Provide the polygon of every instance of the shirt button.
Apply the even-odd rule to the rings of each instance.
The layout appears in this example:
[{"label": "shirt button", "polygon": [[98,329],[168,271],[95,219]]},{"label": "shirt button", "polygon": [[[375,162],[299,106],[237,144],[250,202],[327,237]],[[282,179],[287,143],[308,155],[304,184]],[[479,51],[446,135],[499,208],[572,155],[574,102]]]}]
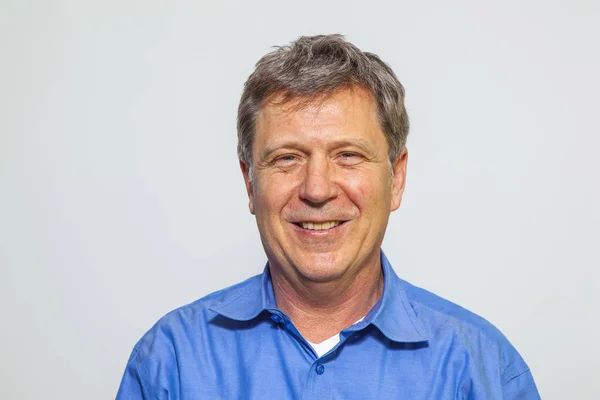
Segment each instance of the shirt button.
[{"label": "shirt button", "polygon": [[272,320],[276,323],[281,323],[282,319],[281,316],[280,316],[276,314],[272,314],[271,317]]},{"label": "shirt button", "polygon": [[325,369],[324,365],[320,364],[319,363],[316,367],[316,371],[318,375],[322,375],[323,374]]}]

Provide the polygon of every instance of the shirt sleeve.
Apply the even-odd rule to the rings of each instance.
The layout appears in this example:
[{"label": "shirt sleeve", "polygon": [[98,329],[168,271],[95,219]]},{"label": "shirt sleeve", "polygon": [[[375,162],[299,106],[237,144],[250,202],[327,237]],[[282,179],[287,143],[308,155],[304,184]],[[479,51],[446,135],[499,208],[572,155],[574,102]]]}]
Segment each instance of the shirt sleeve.
[{"label": "shirt sleeve", "polygon": [[509,380],[503,387],[503,399],[508,400],[536,400],[541,399],[537,389],[532,375],[530,370],[527,370]]},{"label": "shirt sleeve", "polygon": [[144,394],[144,390],[138,368],[137,369],[136,361],[137,349],[134,349],[127,364],[116,398],[116,400],[148,400],[149,398]]}]

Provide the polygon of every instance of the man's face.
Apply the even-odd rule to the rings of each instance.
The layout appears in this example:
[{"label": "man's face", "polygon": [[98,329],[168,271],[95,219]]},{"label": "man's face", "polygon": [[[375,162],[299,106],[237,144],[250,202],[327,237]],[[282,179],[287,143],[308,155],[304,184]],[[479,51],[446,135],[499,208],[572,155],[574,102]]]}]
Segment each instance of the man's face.
[{"label": "man's face", "polygon": [[407,156],[406,149],[393,165],[393,177],[389,167],[387,142],[378,120],[375,100],[369,92],[359,88],[343,90],[302,107],[295,101],[285,103],[265,102],[258,119],[253,147],[254,172],[252,183],[248,178],[248,167],[241,163],[250,200],[250,210],[256,217],[261,238],[271,266],[277,268],[290,280],[332,281],[357,274],[365,264],[379,263],[379,251],[390,212],[399,207],[405,180]]}]

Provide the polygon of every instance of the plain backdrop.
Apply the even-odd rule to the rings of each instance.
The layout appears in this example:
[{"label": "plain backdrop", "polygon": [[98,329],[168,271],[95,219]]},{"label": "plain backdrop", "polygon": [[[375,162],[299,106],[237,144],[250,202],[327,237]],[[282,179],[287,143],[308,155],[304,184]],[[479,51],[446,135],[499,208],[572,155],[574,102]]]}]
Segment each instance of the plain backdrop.
[{"label": "plain backdrop", "polygon": [[410,117],[408,184],[401,209],[393,214],[383,247],[400,276],[484,316],[502,330],[528,362],[544,399],[599,399],[600,213],[599,113],[600,73],[600,2],[579,0],[435,1],[157,1],[0,0],[0,399],[113,399],[132,348],[139,338],[166,312],[262,271],[265,258],[247,200],[236,156],[235,112],[244,81],[261,55],[304,34],[341,33],[365,51],[375,52],[391,65],[405,86]]}]

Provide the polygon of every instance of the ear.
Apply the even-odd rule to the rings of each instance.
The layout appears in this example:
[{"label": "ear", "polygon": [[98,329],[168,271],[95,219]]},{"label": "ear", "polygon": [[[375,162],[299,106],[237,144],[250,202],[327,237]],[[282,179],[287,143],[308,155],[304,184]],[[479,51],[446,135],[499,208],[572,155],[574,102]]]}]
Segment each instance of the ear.
[{"label": "ear", "polygon": [[404,147],[401,153],[396,160],[393,165],[394,174],[392,178],[392,189],[391,198],[390,211],[394,211],[398,209],[401,203],[406,181],[406,177],[408,156],[408,152],[406,147]]},{"label": "ear", "polygon": [[249,209],[250,213],[254,215],[254,204],[253,189],[252,182],[250,179],[250,170],[247,164],[240,160],[239,163],[243,176],[249,200]]}]

